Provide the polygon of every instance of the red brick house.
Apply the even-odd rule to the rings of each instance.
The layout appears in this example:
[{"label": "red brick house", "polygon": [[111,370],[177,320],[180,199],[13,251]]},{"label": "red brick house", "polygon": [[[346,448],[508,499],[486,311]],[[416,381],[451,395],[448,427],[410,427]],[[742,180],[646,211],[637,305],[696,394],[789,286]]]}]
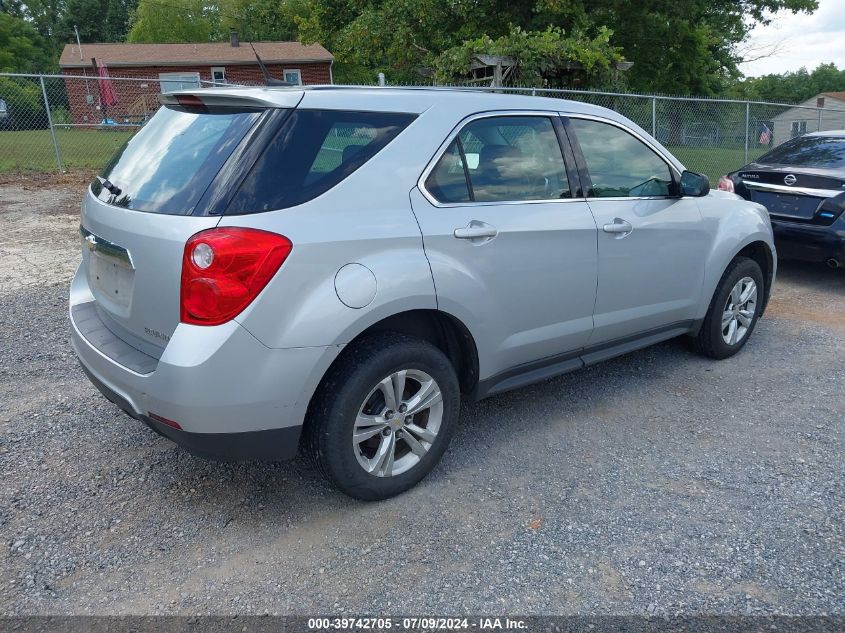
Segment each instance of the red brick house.
[{"label": "red brick house", "polygon": [[[142,121],[158,108],[158,94],[178,88],[200,86],[202,82],[236,83],[250,85],[264,85],[264,77],[250,44],[240,44],[234,33],[230,42],[213,43],[139,44],[122,43],[100,44],[65,45],[59,63],[67,90],[72,120],[76,124],[97,123],[108,118],[118,123]],[[297,42],[255,42],[253,46],[273,78],[303,85],[331,84],[333,56],[320,44],[303,45]],[[105,65],[111,78],[111,94],[106,98],[99,89],[92,58]],[[142,81],[121,81],[115,78],[141,79]]]}]

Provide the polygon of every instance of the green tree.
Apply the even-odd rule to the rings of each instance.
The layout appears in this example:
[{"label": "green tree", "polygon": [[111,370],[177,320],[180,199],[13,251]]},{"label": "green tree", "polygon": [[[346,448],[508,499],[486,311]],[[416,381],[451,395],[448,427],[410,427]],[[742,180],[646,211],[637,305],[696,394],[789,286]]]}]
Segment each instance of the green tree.
[{"label": "green tree", "polygon": [[60,24],[56,29],[55,37],[63,43],[74,42],[75,38],[74,25],[78,27],[80,38],[83,43],[106,41],[101,35],[107,27],[106,15],[107,7],[107,0],[67,0]]},{"label": "green tree", "polygon": [[106,12],[105,27],[103,32],[105,41],[110,42],[119,42],[125,40],[130,27],[130,19],[137,6],[137,0],[107,0],[106,5]]},{"label": "green tree", "polygon": [[51,70],[54,64],[48,52],[49,47],[34,27],[28,22],[21,18],[4,13],[0,13],[0,72],[45,72]]},{"label": "green tree", "polygon": [[237,30],[244,41],[266,41],[270,40],[287,41],[296,41],[299,36],[298,20],[307,19],[310,14],[312,2],[307,0],[221,0],[220,14],[222,31],[227,33],[229,29]]},{"label": "green tree", "polygon": [[67,0],[61,22],[55,35],[62,43],[66,43],[75,41],[74,25],[78,28],[80,38],[83,43],[102,42],[119,42],[125,40],[129,27],[129,18],[136,5],[135,0]]},{"label": "green tree", "polygon": [[512,58],[519,71],[519,84],[529,86],[562,85],[571,74],[570,65],[574,62],[581,66],[586,75],[598,82],[601,76],[610,73],[612,63],[621,59],[619,51],[609,44],[611,32],[603,27],[594,39],[579,33],[568,36],[560,29],[550,27],[543,31],[524,31],[516,26],[509,34],[495,39],[485,36],[467,41],[444,52],[435,59],[438,77],[443,82],[467,72],[473,56],[481,53]]},{"label": "green tree", "polygon": [[56,38],[57,31],[60,27],[65,8],[65,0],[26,0],[23,4],[23,17],[32,24],[45,41],[45,49],[52,54],[58,54],[64,44]]},{"label": "green tree", "polygon": [[223,38],[220,23],[220,4],[203,0],[168,0],[164,3],[157,0],[140,0],[131,18],[131,28],[127,36],[127,42],[197,42],[212,41]]},{"label": "green tree", "polygon": [[[324,43],[336,56],[339,63],[386,71],[396,80],[419,78],[418,69],[433,66],[439,55],[487,37],[491,43],[510,38],[518,26],[525,41],[536,39],[533,47],[541,50],[551,36],[538,36],[553,28],[570,35],[560,40],[564,48],[567,41],[582,43],[597,40],[605,27],[612,35],[608,44],[621,50],[622,57],[635,63],[625,76],[631,89],[672,93],[716,94],[738,74],[737,65],[740,60],[736,48],[756,23],[765,23],[774,11],[809,12],[817,9],[817,0],[637,0],[525,0],[518,2],[511,0],[312,0],[309,14],[298,18],[300,39]],[[592,77],[593,82],[607,81],[601,73]]]},{"label": "green tree", "polygon": [[621,47],[626,58],[635,62],[627,76],[631,89],[672,94],[698,94],[707,95],[720,93],[739,73],[737,66],[740,60],[737,48],[756,23],[768,23],[775,11],[812,12],[817,8],[816,0],[663,0],[640,0],[635,3],[624,0],[597,0],[591,3],[591,19],[608,25],[614,32],[613,44]]},{"label": "green tree", "polygon": [[822,92],[834,92],[845,91],[845,69],[839,70],[834,63],[820,65],[810,73],[805,67],[797,71],[745,79],[731,87],[731,93],[737,97],[781,103],[798,103],[809,99]]}]

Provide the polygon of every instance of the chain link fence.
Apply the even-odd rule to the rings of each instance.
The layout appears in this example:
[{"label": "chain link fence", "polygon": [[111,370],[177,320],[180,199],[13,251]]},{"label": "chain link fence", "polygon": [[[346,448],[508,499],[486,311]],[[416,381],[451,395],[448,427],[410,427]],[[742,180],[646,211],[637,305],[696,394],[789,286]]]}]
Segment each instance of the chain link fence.
[{"label": "chain link fence", "polygon": [[[100,77],[90,73],[86,75],[42,75],[0,74],[0,173],[35,171],[48,172],[100,169],[109,159],[159,108],[159,94],[175,89],[197,87],[197,80],[172,80]],[[721,176],[755,159],[773,147],[795,136],[812,131],[845,129],[845,109],[819,108],[771,103],[525,87],[507,87],[453,86],[457,89],[493,91],[546,96],[585,102],[609,108],[627,116],[660,141],[689,169],[707,174],[713,184]]]},{"label": "chain link fence", "polygon": [[0,173],[33,171],[44,172],[87,170],[99,170],[114,154],[159,109],[159,94],[174,89],[197,87],[197,81],[147,79],[99,77],[89,72],[81,75],[44,75],[0,74]]}]

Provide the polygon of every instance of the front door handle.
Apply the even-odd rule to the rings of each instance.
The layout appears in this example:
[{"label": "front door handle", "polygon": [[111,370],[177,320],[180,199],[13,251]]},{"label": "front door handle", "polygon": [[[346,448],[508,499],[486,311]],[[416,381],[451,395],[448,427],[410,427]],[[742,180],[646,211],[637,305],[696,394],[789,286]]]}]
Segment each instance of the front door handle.
[{"label": "front door handle", "polygon": [[456,239],[464,239],[472,241],[476,243],[482,243],[490,240],[494,238],[498,235],[497,229],[493,226],[477,220],[473,220],[465,227],[455,229],[453,234]]},{"label": "front door handle", "polygon": [[605,224],[603,227],[604,232],[614,234],[619,238],[629,235],[633,230],[632,224],[627,221],[620,218],[614,218],[613,223]]}]

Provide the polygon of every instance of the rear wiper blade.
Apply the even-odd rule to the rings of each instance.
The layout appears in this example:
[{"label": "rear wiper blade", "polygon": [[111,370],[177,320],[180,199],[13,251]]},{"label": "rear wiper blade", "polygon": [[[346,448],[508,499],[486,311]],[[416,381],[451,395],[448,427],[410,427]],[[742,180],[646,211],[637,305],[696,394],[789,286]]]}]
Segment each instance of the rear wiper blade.
[{"label": "rear wiper blade", "polygon": [[101,183],[103,187],[113,195],[118,197],[122,193],[121,189],[106,179],[103,179]]}]

